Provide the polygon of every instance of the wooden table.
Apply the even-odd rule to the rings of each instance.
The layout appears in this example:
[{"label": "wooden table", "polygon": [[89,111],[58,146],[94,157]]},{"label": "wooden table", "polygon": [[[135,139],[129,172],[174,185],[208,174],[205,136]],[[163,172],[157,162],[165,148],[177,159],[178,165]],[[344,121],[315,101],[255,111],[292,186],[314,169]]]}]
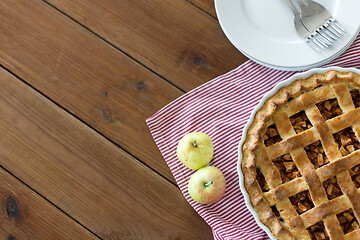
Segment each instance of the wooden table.
[{"label": "wooden table", "polygon": [[186,201],[178,188],[170,171],[155,144],[144,120],[182,94],[240,65],[247,59],[236,50],[225,37],[217,20],[212,0],[2,0],[0,4],[0,157],[0,192],[1,202],[0,239],[208,239],[212,239],[211,229],[197,214]]}]

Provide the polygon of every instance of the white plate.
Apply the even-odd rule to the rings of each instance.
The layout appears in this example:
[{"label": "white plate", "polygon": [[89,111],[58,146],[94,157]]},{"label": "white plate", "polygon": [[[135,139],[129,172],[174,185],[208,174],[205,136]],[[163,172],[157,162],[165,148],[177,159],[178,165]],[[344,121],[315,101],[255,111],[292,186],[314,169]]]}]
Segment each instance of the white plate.
[{"label": "white plate", "polygon": [[[252,59],[258,63],[268,67],[281,70],[292,71],[298,71],[305,70],[321,66],[337,58],[349,48],[350,46],[355,40],[357,36],[356,34],[352,40],[342,49],[328,59],[325,60],[314,65],[305,66],[293,67],[287,68],[287,67],[271,65],[258,60]],[[250,58],[249,56],[246,57]]]},{"label": "white plate", "polygon": [[237,172],[238,170],[240,188],[245,200],[245,204],[254,217],[257,223],[267,234],[272,240],[276,240],[272,234],[269,228],[263,224],[260,220],[256,211],[251,204],[249,196],[245,188],[244,184],[244,180],[241,168],[242,152],[242,147],[245,141],[245,137],[248,130],[254,119],[256,112],[262,107],[266,100],[272,96],[280,89],[284,87],[289,85],[298,79],[304,79],[309,77],[314,74],[321,74],[331,70],[343,71],[348,72],[353,72],[360,75],[360,70],[355,68],[347,68],[332,67],[328,68],[317,68],[304,72],[295,74],[287,80],[279,82],[275,87],[266,94],[262,98],[257,106],[253,110],[247,123],[244,127],[242,135],[243,136],[238,146],[238,157]]},{"label": "white plate", "polygon": [[251,59],[263,65],[282,70],[303,70],[323,65],[329,62],[346,50],[355,39],[359,32],[360,26],[360,0],[318,0],[319,3],[326,7],[329,11],[347,30],[346,34],[332,46],[321,54],[310,47],[297,35],[293,22],[293,16],[291,11],[283,0],[215,0],[215,7],[220,24],[225,34],[234,46],[245,55]]}]

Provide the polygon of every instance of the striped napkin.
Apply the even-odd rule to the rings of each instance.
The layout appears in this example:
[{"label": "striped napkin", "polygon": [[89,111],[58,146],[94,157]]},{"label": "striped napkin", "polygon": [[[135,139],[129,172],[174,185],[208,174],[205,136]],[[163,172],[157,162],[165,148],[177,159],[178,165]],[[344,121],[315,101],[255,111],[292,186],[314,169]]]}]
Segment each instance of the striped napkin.
[{"label": "striped napkin", "polygon": [[[280,71],[268,68],[249,60],[241,66],[200,86],[177,99],[146,120],[154,139],[184,196],[189,203],[211,227],[213,231],[214,239],[224,240],[229,239],[269,239],[265,233],[256,223],[253,217],[246,207],[239,185],[237,170],[238,155],[237,151],[239,142],[242,137],[242,131],[252,111],[264,94],[270,90],[275,84],[292,76],[295,72]],[[227,189],[224,198],[213,205],[205,205],[199,204],[192,200],[187,191],[187,183],[194,171],[186,168],[177,158],[176,151],[177,143],[187,133],[196,131],[207,133],[213,141],[214,147],[214,156],[210,165],[217,167],[225,174]],[[325,66],[353,67],[360,68],[360,35],[353,44],[340,58]]]}]

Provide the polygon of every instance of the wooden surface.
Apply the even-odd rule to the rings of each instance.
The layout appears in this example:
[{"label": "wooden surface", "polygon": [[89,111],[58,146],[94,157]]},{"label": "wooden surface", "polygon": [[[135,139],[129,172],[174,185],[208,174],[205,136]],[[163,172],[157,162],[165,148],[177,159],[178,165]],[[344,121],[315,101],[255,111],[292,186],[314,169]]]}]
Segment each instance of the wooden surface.
[{"label": "wooden surface", "polygon": [[212,239],[211,229],[197,214],[185,200],[154,142],[144,120],[182,94],[236,67],[247,60],[226,39],[217,21],[213,2],[208,0],[101,0],[14,0],[0,2],[0,194],[1,202],[0,239]]}]

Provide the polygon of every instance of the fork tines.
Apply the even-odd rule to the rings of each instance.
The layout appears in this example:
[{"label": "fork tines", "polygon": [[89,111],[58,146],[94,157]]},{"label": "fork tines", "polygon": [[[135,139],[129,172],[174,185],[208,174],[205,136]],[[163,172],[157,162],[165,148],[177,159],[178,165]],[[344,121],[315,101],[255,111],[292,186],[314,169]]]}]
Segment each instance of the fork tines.
[{"label": "fork tines", "polygon": [[310,34],[306,39],[309,44],[314,48],[319,51],[329,47],[333,42],[339,38],[346,32],[344,28],[340,25],[336,19],[332,18],[330,18],[322,25]]}]

